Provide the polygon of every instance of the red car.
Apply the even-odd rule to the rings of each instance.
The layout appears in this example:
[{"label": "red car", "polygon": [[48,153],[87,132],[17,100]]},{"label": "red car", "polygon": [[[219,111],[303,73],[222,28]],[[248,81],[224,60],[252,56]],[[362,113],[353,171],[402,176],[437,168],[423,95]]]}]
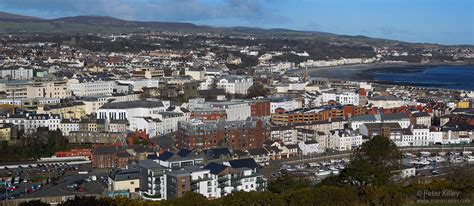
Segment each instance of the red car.
[{"label": "red car", "polygon": [[7,190],[10,191],[14,191],[18,189],[14,186],[10,186],[12,187],[8,187]]}]

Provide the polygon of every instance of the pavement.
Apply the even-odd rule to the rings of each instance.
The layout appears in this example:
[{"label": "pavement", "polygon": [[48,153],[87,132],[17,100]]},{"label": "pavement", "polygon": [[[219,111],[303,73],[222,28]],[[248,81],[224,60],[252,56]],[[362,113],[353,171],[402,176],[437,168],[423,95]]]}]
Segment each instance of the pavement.
[{"label": "pavement", "polygon": [[[80,195],[98,194],[99,195],[103,194],[107,188],[107,184],[99,177],[103,176],[107,176],[108,172],[90,172],[87,174],[78,174],[79,171],[91,171],[90,164],[79,165],[77,170],[73,168],[74,169],[64,170],[68,166],[41,168],[26,168],[18,169],[0,170],[1,177],[7,178],[5,177],[17,176],[28,181],[13,185],[18,188],[14,191],[0,194],[0,200],[6,197],[10,198],[14,197],[15,199],[22,198],[32,198],[47,197],[52,195],[57,196]],[[67,186],[78,182],[83,182],[78,188],[70,188]],[[97,176],[97,180],[88,182],[83,181],[93,175]],[[35,191],[31,191],[33,185],[43,185],[40,189]],[[39,178],[44,180],[40,182],[34,182]],[[46,179],[51,179],[51,182],[46,182]],[[78,190],[79,187],[83,189]],[[29,190],[30,192],[25,192]]]}]

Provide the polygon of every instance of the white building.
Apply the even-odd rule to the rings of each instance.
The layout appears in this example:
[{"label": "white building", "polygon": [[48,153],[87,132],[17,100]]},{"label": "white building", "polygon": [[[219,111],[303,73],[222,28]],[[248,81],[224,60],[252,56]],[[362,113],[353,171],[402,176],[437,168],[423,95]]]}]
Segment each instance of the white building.
[{"label": "white building", "polygon": [[227,115],[227,119],[225,120],[230,121],[245,120],[250,117],[251,117],[251,108],[248,102],[238,101],[229,101],[225,102],[214,102],[210,103],[210,106],[216,108],[225,109]]},{"label": "white building", "polygon": [[74,96],[111,96],[113,93],[113,91],[115,83],[114,81],[100,81],[102,80],[94,81],[80,81],[76,79],[70,79],[68,82],[68,87]]},{"label": "white building", "polygon": [[422,125],[428,127],[432,126],[431,125],[431,115],[429,113],[425,112],[417,112],[412,114],[413,119],[413,123],[416,125]]},{"label": "white building", "polygon": [[131,193],[139,193],[140,189],[140,173],[138,169],[134,168],[125,170],[117,169],[116,169],[109,173],[108,180],[108,190],[111,191],[127,191]]},{"label": "white building", "polygon": [[162,121],[161,123],[161,127],[157,128],[157,134],[160,135],[178,131],[178,122],[183,121],[188,121],[189,119],[190,118],[186,115],[182,113],[178,112],[161,112],[158,114],[158,118]]},{"label": "white building", "polygon": [[320,147],[318,142],[313,140],[310,140],[306,141],[302,141],[298,142],[298,146],[302,154],[303,155],[307,155],[321,152],[319,148]]},{"label": "white building", "polygon": [[270,113],[275,113],[275,110],[281,108],[279,109],[283,109],[286,111],[291,111],[302,107],[302,103],[293,99],[281,98],[271,98],[270,101]]},{"label": "white building", "polygon": [[297,144],[298,136],[298,131],[296,128],[289,126],[279,126],[275,127],[272,127],[271,130],[271,140],[282,140],[285,145],[288,144]]},{"label": "white building", "polygon": [[226,93],[233,94],[239,94],[246,95],[248,90],[253,84],[253,79],[249,77],[237,76],[224,76],[217,79],[217,87],[220,88],[225,89]]},{"label": "white building", "polygon": [[40,82],[32,85],[27,86],[27,96],[30,98],[43,97],[54,98],[63,99],[71,97],[71,93],[67,86],[66,82]]},{"label": "white building", "polygon": [[132,117],[138,117],[149,116],[153,118],[159,117],[159,113],[165,111],[170,105],[169,101],[159,101],[143,100],[138,101],[118,102],[113,102],[105,104],[97,111],[97,119],[108,119],[106,120],[115,119],[122,119],[120,120],[128,119]]},{"label": "white building", "polygon": [[78,119],[63,119],[60,123],[59,128],[64,136],[68,136],[70,132],[75,132],[80,130],[80,123],[79,125],[80,120]]},{"label": "white building", "polygon": [[413,136],[413,146],[428,146],[434,143],[433,139],[430,139],[434,137],[430,135],[430,131],[428,127],[426,127],[415,125],[412,130]]},{"label": "white building", "polygon": [[50,114],[52,115],[44,114],[31,114],[27,113],[23,116],[10,116],[8,115],[0,119],[0,123],[11,123],[18,126],[18,129],[24,129],[26,133],[32,133],[36,132],[39,127],[47,128],[51,131],[55,131],[59,129],[60,127],[61,117],[60,115]]},{"label": "white building", "polygon": [[129,130],[132,131],[144,131],[151,137],[157,136],[158,135],[158,131],[161,131],[163,127],[162,125],[162,121],[161,120],[157,118],[146,117],[142,117],[134,116],[136,117],[131,117],[128,119],[129,123]]},{"label": "white building", "polygon": [[195,80],[201,81],[204,80],[206,72],[207,71],[199,69],[197,70],[196,70],[189,69],[185,70],[185,75],[188,76],[192,77]]},{"label": "white building", "polygon": [[376,96],[372,97],[369,97],[368,100],[368,104],[370,104],[373,106],[371,107],[384,108],[395,108],[403,106],[405,103],[405,101],[400,98],[393,96]]},{"label": "white building", "polygon": [[132,91],[138,92],[136,91],[142,91],[143,88],[153,88],[151,87],[158,88],[159,86],[159,80],[157,79],[132,79],[128,80],[118,80],[116,81],[117,85],[129,85],[132,87]]},{"label": "white building", "polygon": [[395,113],[391,114],[385,114],[365,115],[355,116],[350,119],[349,124],[351,129],[355,130],[359,129],[360,126],[365,123],[399,123],[402,128],[409,128],[411,124],[410,117],[411,116],[407,113]]},{"label": "white building", "polygon": [[8,68],[4,68],[0,69],[0,77],[6,79],[13,79],[17,80],[22,79],[31,79],[34,77],[33,74],[33,70],[32,68],[16,67],[6,67]]},{"label": "white building", "polygon": [[335,101],[343,105],[349,105],[347,104],[355,105],[359,105],[359,97],[358,93],[352,92],[344,92],[340,93],[334,92],[323,92],[322,95],[322,101],[324,102]]},{"label": "white building", "polygon": [[345,151],[354,149],[358,147],[363,144],[362,135],[358,134],[357,134],[352,130],[330,130],[329,135],[328,142],[329,148],[339,151]]}]

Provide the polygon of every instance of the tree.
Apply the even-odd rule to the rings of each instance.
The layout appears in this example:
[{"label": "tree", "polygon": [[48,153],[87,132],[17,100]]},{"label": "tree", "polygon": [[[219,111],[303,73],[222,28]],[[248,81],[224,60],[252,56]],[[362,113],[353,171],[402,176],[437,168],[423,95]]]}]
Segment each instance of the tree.
[{"label": "tree", "polygon": [[[113,201],[113,199],[107,198],[100,198],[90,197],[80,196],[76,196],[74,199],[65,201],[65,202],[58,204],[61,206],[101,206],[112,205]],[[114,204],[117,205],[119,204]]]},{"label": "tree", "polygon": [[402,158],[402,154],[391,140],[382,136],[375,136],[374,138],[364,143],[353,153],[353,158],[347,168],[341,174],[343,179],[349,183],[359,188],[369,185],[381,186],[387,184],[399,168],[400,160]]},{"label": "tree", "polygon": [[404,203],[406,197],[402,191],[403,190],[399,187],[393,186],[369,186],[362,188],[361,192],[362,194],[360,198],[364,202],[369,204],[367,205],[402,205],[402,203]]},{"label": "tree", "polygon": [[33,201],[23,202],[18,205],[20,206],[49,206],[50,204],[45,203],[39,200],[31,200]]},{"label": "tree", "polygon": [[276,180],[269,182],[268,186],[268,190],[271,192],[276,193],[283,193],[291,190],[295,190],[305,188],[310,186],[307,181],[303,179],[299,179],[295,177],[291,176],[287,174],[284,174],[276,179]]},{"label": "tree", "polygon": [[216,78],[213,78],[211,86],[211,89],[214,90],[218,88],[217,82],[218,84],[218,82]]},{"label": "tree", "polygon": [[247,93],[247,97],[251,98],[254,97],[262,96],[264,97],[268,95],[269,91],[269,89],[265,87],[260,82],[256,82],[248,89]]},{"label": "tree", "polygon": [[194,192],[187,192],[180,198],[175,198],[162,202],[163,205],[176,206],[205,206],[210,205],[210,201],[206,199],[207,198],[202,195]]}]

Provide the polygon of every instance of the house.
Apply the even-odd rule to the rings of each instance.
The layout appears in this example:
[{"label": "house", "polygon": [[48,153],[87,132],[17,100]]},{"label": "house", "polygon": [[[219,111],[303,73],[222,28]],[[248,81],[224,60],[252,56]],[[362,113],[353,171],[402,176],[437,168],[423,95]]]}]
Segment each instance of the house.
[{"label": "house", "polygon": [[397,170],[399,177],[404,179],[406,178],[415,177],[416,175],[416,168],[411,166],[405,166],[401,167],[398,171]]},{"label": "house", "polygon": [[380,113],[382,114],[365,115],[355,116],[350,119],[350,123],[349,124],[351,129],[355,130],[359,129],[360,126],[365,123],[399,123],[402,128],[407,128],[412,124],[410,116],[408,113],[394,113],[388,114]]},{"label": "house", "polygon": [[176,169],[179,168],[190,165],[202,165],[204,161],[204,158],[200,153],[191,151],[191,150],[186,149],[182,149],[175,153],[168,151],[161,153],[155,161],[156,161],[162,166],[166,168]]},{"label": "house", "polygon": [[203,150],[203,153],[208,161],[217,161],[228,160],[232,158],[232,155],[230,151],[227,147],[222,147],[224,148],[213,148],[205,150]]},{"label": "house", "polygon": [[255,161],[255,162],[260,163],[268,162],[270,159],[270,153],[267,149],[262,147],[262,148],[249,149],[247,150],[250,155]]},{"label": "house", "polygon": [[412,114],[413,122],[413,124],[418,125],[423,125],[427,127],[430,127],[431,125],[431,115],[429,113],[425,112],[417,112]]},{"label": "house", "polygon": [[125,168],[128,164],[128,162],[130,158],[130,154],[127,152],[116,146],[98,146],[96,145],[93,150],[92,152],[91,165],[93,168]]},{"label": "house", "polygon": [[346,130],[331,130],[329,134],[330,134],[328,140],[328,148],[333,149],[339,151],[345,151],[354,149],[358,147],[363,143],[362,139],[362,135],[356,134],[356,132],[352,130],[348,129]]},{"label": "house", "polygon": [[253,158],[247,158],[245,159],[240,159],[232,160],[225,162],[224,161],[224,165],[227,165],[232,167],[233,168],[248,168],[252,169],[256,171],[257,167],[258,169],[258,165],[256,162]]},{"label": "house", "polygon": [[301,154],[303,155],[307,155],[317,153],[323,152],[320,149],[319,143],[317,141],[311,140],[307,140],[309,141],[300,141],[298,144],[299,149],[301,150]]}]

